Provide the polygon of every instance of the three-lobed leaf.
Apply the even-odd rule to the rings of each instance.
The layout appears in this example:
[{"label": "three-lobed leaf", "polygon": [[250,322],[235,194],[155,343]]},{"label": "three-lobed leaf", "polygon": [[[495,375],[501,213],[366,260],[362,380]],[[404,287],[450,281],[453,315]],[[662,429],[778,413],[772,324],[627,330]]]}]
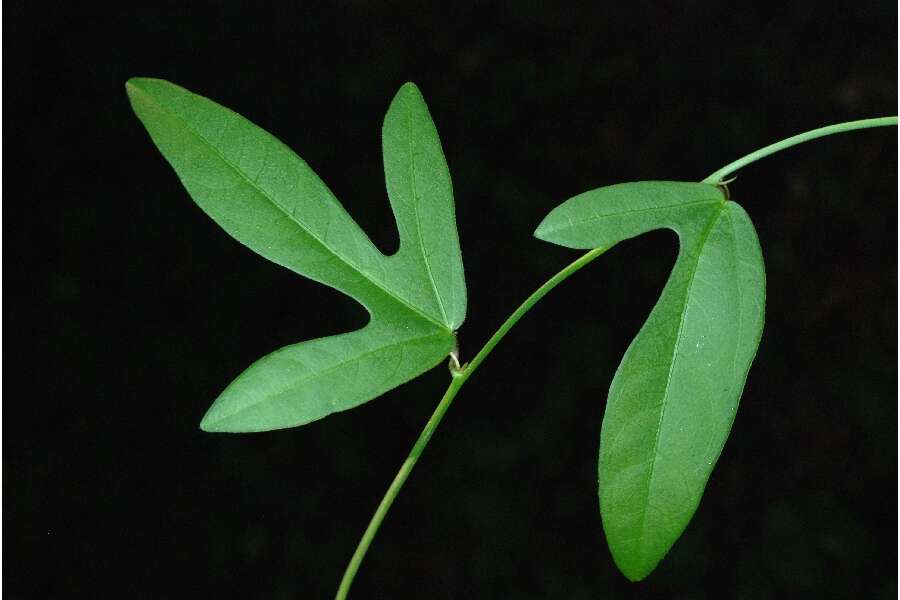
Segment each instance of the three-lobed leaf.
[{"label": "three-lobed leaf", "polygon": [[680,244],[678,258],[658,302],[626,352],[611,385],[601,431],[599,466],[599,495],[601,514],[607,540],[617,566],[631,581],[646,578],[678,538],[696,510],[710,474],[728,436],[748,372],[760,340],[764,316],[765,281],[761,251],[753,225],[740,205],[727,200],[715,185],[683,182],[636,182],[605,187],[576,196],[553,210],[535,231],[538,238],[572,248],[606,247],[648,231],[665,228],[676,231]]},{"label": "three-lobed leaf", "polygon": [[229,234],[262,256],[297,273],[341,291],[359,301],[370,313],[370,322],[360,330],[288,346],[259,359],[228,386],[209,409],[200,426],[207,431],[260,431],[301,425],[366,402],[432,368],[454,348],[456,331],[466,316],[466,291],[456,226],[451,179],[434,124],[419,90],[410,82],[401,87],[391,104],[384,121],[382,136],[387,189],[400,236],[400,249],[391,257],[381,254],[311,168],[285,145],[238,114],[203,97],[163,80],[136,78],[125,84],[133,109],[196,203]]}]

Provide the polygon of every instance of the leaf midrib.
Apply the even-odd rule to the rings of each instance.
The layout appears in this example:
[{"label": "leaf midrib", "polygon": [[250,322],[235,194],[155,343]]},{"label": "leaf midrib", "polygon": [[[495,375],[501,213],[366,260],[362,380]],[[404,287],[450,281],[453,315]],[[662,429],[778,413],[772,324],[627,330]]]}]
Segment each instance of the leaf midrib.
[{"label": "leaf midrib", "polygon": [[[291,389],[297,389],[302,387],[310,381],[321,377],[335,370],[352,363],[358,362],[371,355],[386,349],[397,346],[403,347],[409,344],[434,337],[446,335],[444,331],[437,332],[404,339],[387,344],[381,345],[376,348],[353,357],[339,362],[325,369],[316,371],[309,374],[298,381],[292,381],[288,387]],[[253,408],[261,403],[270,401],[272,395],[284,393],[284,391],[280,391],[276,393],[255,402],[249,403],[226,415],[216,420],[219,422],[232,418]],[[304,344],[309,342],[302,342],[298,345]],[[343,335],[348,335],[355,332],[351,332]],[[359,329],[356,333],[363,331]]]},{"label": "leaf midrib", "polygon": [[[739,350],[742,346],[741,340],[743,327],[743,318],[738,318],[736,337],[736,350],[732,356],[732,378],[734,379],[737,373],[737,361]],[[737,245],[738,236],[734,224],[733,216],[730,210],[727,210],[726,217],[732,232],[732,251],[737,261],[738,253]],[[744,293],[739,279],[736,287],[737,297],[737,311],[739,315],[743,315],[744,303]],[[736,268],[736,273],[739,273],[739,264]]]},{"label": "leaf midrib", "polygon": [[[418,308],[410,304],[377,281],[372,278],[358,267],[325,243],[293,214],[268,194],[241,169],[225,157],[219,149],[214,144],[195,129],[183,118],[169,109],[163,104],[157,101],[149,94],[140,90],[147,97],[162,110],[183,124],[187,130],[206,145],[243,180],[258,193],[278,209],[290,220],[296,224],[322,247],[377,288],[381,290],[396,302],[404,306],[425,320],[437,326],[442,330],[449,331],[447,326],[424,313]],[[276,138],[270,134],[275,143],[280,144],[295,157],[302,161],[296,154]],[[228,112],[241,117],[226,107],[220,107]],[[365,305],[359,298],[353,298]],[[329,192],[333,200],[338,201]]]},{"label": "leaf midrib", "polygon": [[410,164],[410,181],[413,204],[413,209],[415,217],[417,230],[417,239],[418,243],[429,280],[440,310],[445,324],[448,320],[445,308],[430,266],[430,259],[424,246],[420,216],[419,211],[419,198],[417,189],[416,176],[415,145],[413,137],[412,110],[407,109],[407,129],[409,146]]},{"label": "leaf midrib", "polygon": [[[642,504],[638,539],[639,551],[646,539],[645,532],[647,509],[652,488],[653,477],[658,456],[658,450],[664,416],[667,408],[671,384],[671,380],[677,356],[683,337],[686,309],[685,309],[694,281],[702,251],[698,251],[690,273],[690,278],[684,294],[684,303],[680,312],[678,330],[672,352],[672,358],[668,370],[664,394],[661,404],[660,415],[657,424],[649,473],[647,479],[647,490],[645,494],[645,500]],[[725,208],[725,203],[721,203],[721,208],[712,215],[709,222],[704,230],[696,247],[702,250],[712,230]]]},{"label": "leaf midrib", "polygon": [[595,214],[576,221],[571,220],[567,223],[551,227],[546,230],[540,232],[543,237],[556,232],[560,230],[582,225],[589,222],[607,219],[607,218],[645,212],[649,212],[663,210],[671,208],[686,207],[707,204],[713,204],[722,203],[722,199],[712,199],[708,200],[701,200],[689,202],[635,209],[625,210],[611,213]]}]

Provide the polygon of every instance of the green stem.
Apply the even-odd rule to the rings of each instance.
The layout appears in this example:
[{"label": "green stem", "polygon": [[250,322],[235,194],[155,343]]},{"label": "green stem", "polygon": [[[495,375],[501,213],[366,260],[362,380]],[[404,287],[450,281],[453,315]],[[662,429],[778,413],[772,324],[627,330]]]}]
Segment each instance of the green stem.
[{"label": "green stem", "polygon": [[[451,364],[452,380],[450,384],[381,501],[361,539],[345,571],[336,595],[336,600],[346,600],[349,589],[367,551],[385,517],[398,494],[460,389],[471,375],[515,324],[542,298],[560,283],[597,257],[607,251],[610,247],[601,247],[589,251],[555,275],[528,297],[507,319],[470,362],[459,368]],[[725,166],[704,179],[703,183],[718,184],[728,175],[745,166],[773,153],[810,140],[833,134],[873,127],[897,125],[898,120],[896,116],[848,122],[824,127],[806,132],[767,146]]]},{"label": "green stem", "polygon": [[897,125],[898,121],[897,115],[887,117],[859,120],[836,124],[808,131],[785,139],[755,151],[729,164],[713,173],[703,180],[703,183],[717,184],[730,174],[747,165],[767,156],[798,144],[825,136],[862,129],[875,127]]},{"label": "green stem", "polygon": [[528,297],[507,319],[470,362],[457,370],[451,369],[453,377],[451,382],[406,459],[393,480],[370,521],[345,571],[335,598],[339,600],[343,600],[347,597],[351,585],[365,555],[381,524],[399,492],[460,389],[471,375],[515,324],[542,298],[551,290],[574,273],[605,252],[609,247],[601,247],[589,251],[556,274]]}]

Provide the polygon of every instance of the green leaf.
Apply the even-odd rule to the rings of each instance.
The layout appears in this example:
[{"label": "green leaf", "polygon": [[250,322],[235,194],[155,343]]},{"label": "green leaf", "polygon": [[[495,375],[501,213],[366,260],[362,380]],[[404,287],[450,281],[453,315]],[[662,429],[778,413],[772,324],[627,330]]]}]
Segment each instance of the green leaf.
[{"label": "green leaf", "polygon": [[420,91],[410,82],[401,87],[388,110],[383,127],[383,148],[387,186],[400,237],[400,248],[393,256],[383,256],[308,165],[277,139],[232,111],[164,80],[137,78],[125,84],[134,111],[195,202],[230,235],[264,257],[299,274],[332,287],[361,302],[371,317],[364,329],[288,346],[259,359],[226,388],[205,415],[200,427],[208,431],[259,431],[297,426],[364,403],[436,366],[455,347],[455,331],[465,319],[466,291],[456,226],[451,181],[438,136]]},{"label": "green leaf", "polygon": [[637,182],[601,188],[574,197],[551,212],[535,232],[541,239],[572,248],[606,247],[648,231],[667,227],[678,234],[680,247],[675,266],[655,307],[626,352],[611,385],[601,432],[599,464],[599,496],[602,519],[609,547],[620,570],[634,582],[647,576],[670,549],[694,514],[710,474],[728,436],[748,372],[760,340],[764,317],[764,269],[758,239],[748,216],[738,204],[726,200],[717,186],[682,182]]}]

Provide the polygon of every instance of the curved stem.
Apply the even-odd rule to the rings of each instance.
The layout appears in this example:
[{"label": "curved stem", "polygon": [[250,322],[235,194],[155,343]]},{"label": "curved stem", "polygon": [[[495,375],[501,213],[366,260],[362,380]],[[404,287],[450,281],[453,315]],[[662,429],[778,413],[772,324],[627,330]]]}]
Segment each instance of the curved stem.
[{"label": "curved stem", "polygon": [[790,137],[757,150],[735,161],[716,171],[704,179],[701,183],[708,183],[717,184],[730,174],[747,165],[767,156],[795,145],[821,137],[855,130],[875,127],[897,125],[898,121],[897,115],[887,117],[867,119],[841,123],[815,129]]},{"label": "curved stem", "polygon": [[371,519],[345,571],[336,595],[336,600],[342,600],[347,597],[350,587],[366,553],[381,524],[399,492],[432,436],[434,432],[456,395],[464,380],[455,375],[450,385],[447,389],[414,445],[383,497]]},{"label": "curved stem", "polygon": [[[601,247],[589,251],[555,275],[529,296],[506,320],[469,363],[459,367],[455,355],[451,355],[451,371],[453,379],[379,504],[364,533],[345,571],[336,595],[336,600],[343,600],[347,597],[350,587],[366,553],[380,526],[399,492],[460,389],[471,375],[515,324],[542,298],[560,283],[597,257],[607,251],[610,247]],[[897,125],[898,120],[896,116],[841,123],[820,128],[796,135],[765,147],[727,165],[704,179],[703,183],[719,184],[726,176],[764,157],[798,144],[824,136],[861,129],[882,126]]]},{"label": "curved stem", "polygon": [[350,587],[366,553],[381,524],[399,492],[460,389],[471,375],[515,324],[545,295],[563,281],[597,257],[607,251],[610,247],[601,247],[589,251],[560,271],[529,296],[506,320],[475,356],[471,362],[457,369],[451,367],[452,381],[422,431],[418,439],[387,490],[369,523],[345,571],[335,598],[339,600],[343,600],[347,597]]},{"label": "curved stem", "polygon": [[563,281],[593,260],[609,250],[612,246],[606,246],[590,250],[556,274],[529,296],[506,320],[476,355],[468,366],[464,366],[459,376],[465,381],[471,374],[483,361],[506,334],[534,305],[550,291]]}]

